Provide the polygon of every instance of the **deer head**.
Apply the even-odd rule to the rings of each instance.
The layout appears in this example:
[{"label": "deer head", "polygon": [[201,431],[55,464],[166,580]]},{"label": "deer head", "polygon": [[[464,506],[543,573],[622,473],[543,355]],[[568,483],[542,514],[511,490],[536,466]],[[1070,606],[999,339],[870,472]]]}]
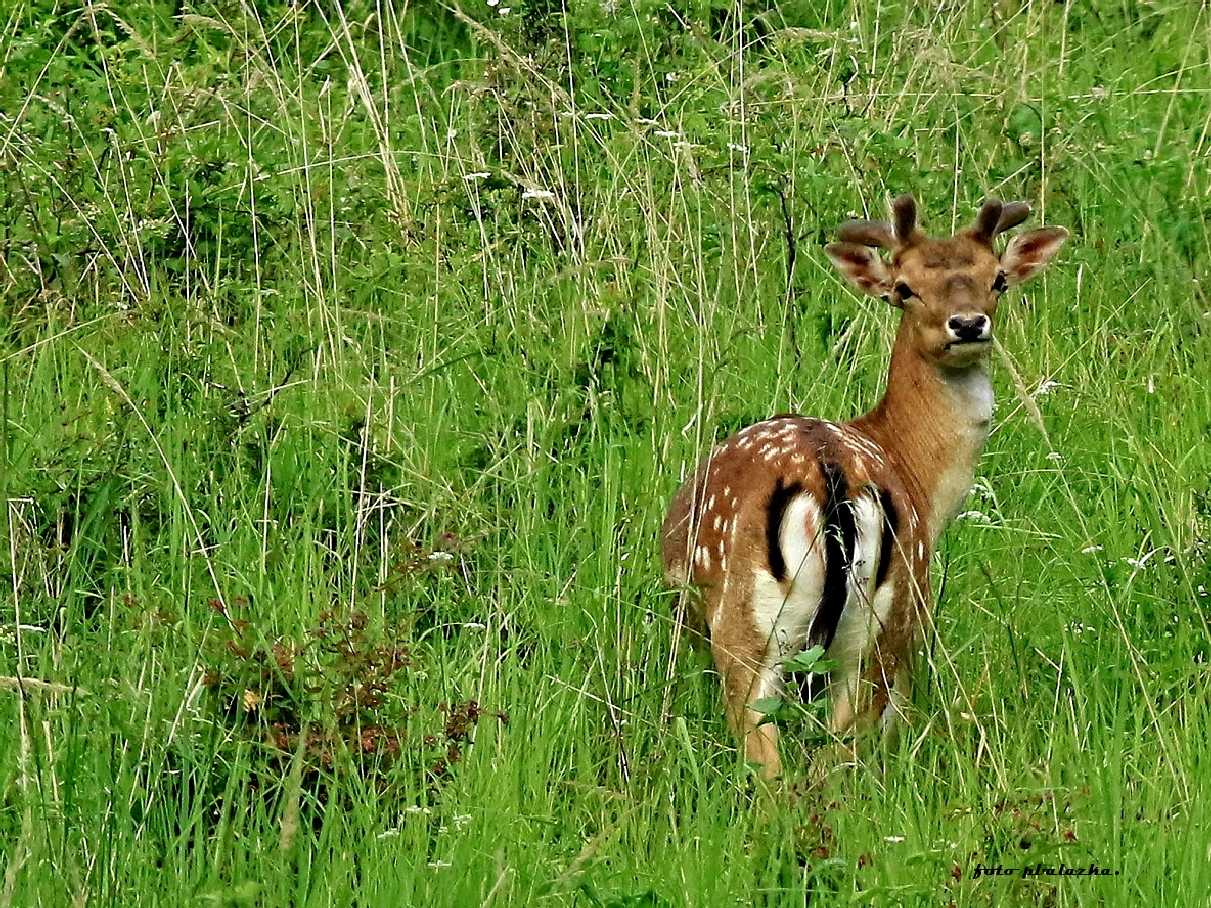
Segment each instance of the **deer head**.
[{"label": "deer head", "polygon": [[[927,359],[943,367],[958,368],[974,364],[986,354],[993,336],[993,323],[999,299],[1003,291],[1040,273],[1068,237],[1067,231],[1059,227],[1043,227],[1015,236],[1000,254],[996,253],[995,238],[1023,222],[1031,212],[1027,203],[988,199],[982,204],[973,226],[947,239],[932,238],[918,230],[916,204],[911,195],[902,195],[892,202],[892,221],[853,220],[843,223],[837,232],[841,241],[825,247],[829,258],[850,283],[867,294],[882,298],[904,311],[900,332],[908,331],[913,347]],[[887,261],[876,249],[887,250]]]}]

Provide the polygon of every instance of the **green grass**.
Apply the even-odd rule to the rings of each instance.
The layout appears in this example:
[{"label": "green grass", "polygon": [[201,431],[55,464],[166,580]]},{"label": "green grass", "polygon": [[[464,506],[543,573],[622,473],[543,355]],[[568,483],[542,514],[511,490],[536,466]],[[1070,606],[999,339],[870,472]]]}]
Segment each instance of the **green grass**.
[{"label": "green grass", "polygon": [[[1211,13],[1190,2],[723,3],[583,2],[501,0],[501,6],[216,3],[87,5],[31,0],[0,15],[0,375],[3,409],[0,634],[0,905],[726,905],[730,904],[1197,905],[1211,892],[1211,725],[1207,554],[1211,520],[1211,267]],[[967,518],[949,530],[934,565],[941,592],[905,746],[815,792],[762,808],[726,728],[707,658],[674,641],[671,594],[661,589],[656,536],[667,498],[710,441],[774,411],[849,418],[878,397],[895,314],[842,288],[820,250],[838,221],[912,189],[935,233],[966,223],[984,194],[1026,199],[1073,238],[1047,276],[1003,302],[999,336],[1042,416],[1043,435],[1003,364],[996,369],[999,410]],[[1112,868],[1111,878],[972,879],[976,866],[1058,864]],[[471,699],[483,707],[471,744],[444,712]],[[783,747],[795,773],[811,750],[791,729]]]}]

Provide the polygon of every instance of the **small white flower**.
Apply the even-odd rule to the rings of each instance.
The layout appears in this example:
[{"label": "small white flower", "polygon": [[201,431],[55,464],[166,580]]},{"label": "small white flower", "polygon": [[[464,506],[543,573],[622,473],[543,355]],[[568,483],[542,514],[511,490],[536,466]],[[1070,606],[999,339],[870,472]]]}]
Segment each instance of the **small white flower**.
[{"label": "small white flower", "polygon": [[1147,382],[1146,389],[1148,394],[1155,394],[1155,386],[1153,377],[1149,375]]},{"label": "small white flower", "polygon": [[996,497],[988,478],[980,476],[973,481],[971,489],[972,494],[983,500],[995,503]]},{"label": "small white flower", "polygon": [[430,862],[426,865],[431,869],[437,869],[448,868],[452,866],[451,862],[439,860]]},{"label": "small white flower", "polygon": [[492,7],[496,7],[500,0],[487,0],[488,6]]},{"label": "small white flower", "polygon": [[447,552],[436,551],[429,554],[428,559],[430,562],[438,564],[448,564],[454,560],[454,554]]},{"label": "small white flower", "polygon": [[1128,557],[1121,560],[1125,563],[1137,570],[1143,569],[1152,558],[1157,554],[1159,550],[1155,549],[1138,558],[1134,558]]},{"label": "small white flower", "polygon": [[446,136],[446,140],[448,143],[453,141],[457,137],[458,133],[456,129],[451,127],[447,129]]},{"label": "small white flower", "polygon": [[1059,462],[1063,460],[1063,455],[1059,452],[1055,451],[1051,451],[1046,455],[1046,459],[1055,462]]},{"label": "small white flower", "polygon": [[609,120],[614,118],[614,114],[607,112],[591,112],[584,115],[585,119],[594,120]]},{"label": "small white flower", "polygon": [[679,133],[673,130],[661,129],[659,130],[655,130],[653,134],[658,137],[671,138],[679,138]]},{"label": "small white flower", "polygon": [[465,174],[463,178],[465,181],[480,180],[488,178],[491,176],[490,172],[482,171],[478,171]]},{"label": "small white flower", "polygon": [[410,805],[403,810],[407,813],[420,814],[428,815],[432,813],[431,808],[418,805]]},{"label": "small white flower", "polygon": [[956,520],[966,520],[977,523],[990,524],[993,522],[989,516],[977,510],[968,510],[957,515]]},{"label": "small white flower", "polygon": [[400,828],[391,828],[393,829],[388,829],[378,834],[377,838],[382,839],[396,837],[400,834]]},{"label": "small white flower", "polygon": [[501,7],[499,10],[499,14],[503,16],[507,15],[512,12],[511,7]]},{"label": "small white flower", "polygon": [[455,815],[452,820],[456,829],[462,829],[470,822],[472,818],[470,814],[463,814],[459,815]]},{"label": "small white flower", "polygon": [[883,841],[890,843],[900,843],[905,841],[905,837],[901,835],[894,835],[890,836],[885,836]]},{"label": "small white flower", "polygon": [[555,193],[548,190],[540,189],[526,189],[522,195],[522,199],[547,200],[552,200],[556,198]]},{"label": "small white flower", "polygon": [[749,149],[744,145],[737,143],[729,143],[727,147],[731,150],[742,155],[746,155],[749,153]]},{"label": "small white flower", "polygon": [[1092,554],[1103,550],[1103,546],[1094,544],[1086,547],[1081,550],[1081,554]]},{"label": "small white flower", "polygon": [[1051,393],[1054,389],[1059,388],[1061,384],[1051,379],[1046,379],[1037,387],[1032,396],[1036,398],[1046,396]]}]

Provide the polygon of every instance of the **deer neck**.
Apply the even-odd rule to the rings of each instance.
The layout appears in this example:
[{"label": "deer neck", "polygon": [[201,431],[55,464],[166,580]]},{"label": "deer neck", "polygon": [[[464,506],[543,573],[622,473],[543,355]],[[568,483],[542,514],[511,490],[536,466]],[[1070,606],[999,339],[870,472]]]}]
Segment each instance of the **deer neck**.
[{"label": "deer neck", "polygon": [[931,542],[935,542],[960,507],[973,482],[977,462],[990,429],[994,393],[983,361],[960,369],[943,368],[923,357],[911,342],[908,328],[898,332],[892,355],[885,394],[874,410],[852,423],[880,444],[908,482],[927,521]]}]

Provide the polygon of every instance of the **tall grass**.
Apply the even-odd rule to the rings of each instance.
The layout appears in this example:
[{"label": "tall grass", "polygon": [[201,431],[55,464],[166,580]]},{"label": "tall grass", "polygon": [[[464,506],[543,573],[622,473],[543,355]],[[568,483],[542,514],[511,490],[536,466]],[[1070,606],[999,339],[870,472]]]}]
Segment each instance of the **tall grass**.
[{"label": "tall grass", "polygon": [[[719,905],[724,904],[1201,904],[1211,890],[1208,664],[1209,370],[1211,9],[1196,3],[631,2],[446,4],[28,3],[0,16],[0,264],[3,532],[0,808],[1,904]],[[1026,199],[1074,236],[1047,277],[1003,302],[996,424],[967,513],[947,534],[934,569],[941,590],[905,745],[820,789],[761,806],[726,728],[709,661],[678,640],[655,554],[665,500],[711,441],[774,411],[848,418],[879,395],[895,314],[842,288],[820,251],[836,222],[915,191],[929,228],[940,234],[966,223],[985,194]],[[1111,877],[975,878],[976,867],[1106,867]],[[811,746],[784,735],[788,763],[801,768]]]}]

